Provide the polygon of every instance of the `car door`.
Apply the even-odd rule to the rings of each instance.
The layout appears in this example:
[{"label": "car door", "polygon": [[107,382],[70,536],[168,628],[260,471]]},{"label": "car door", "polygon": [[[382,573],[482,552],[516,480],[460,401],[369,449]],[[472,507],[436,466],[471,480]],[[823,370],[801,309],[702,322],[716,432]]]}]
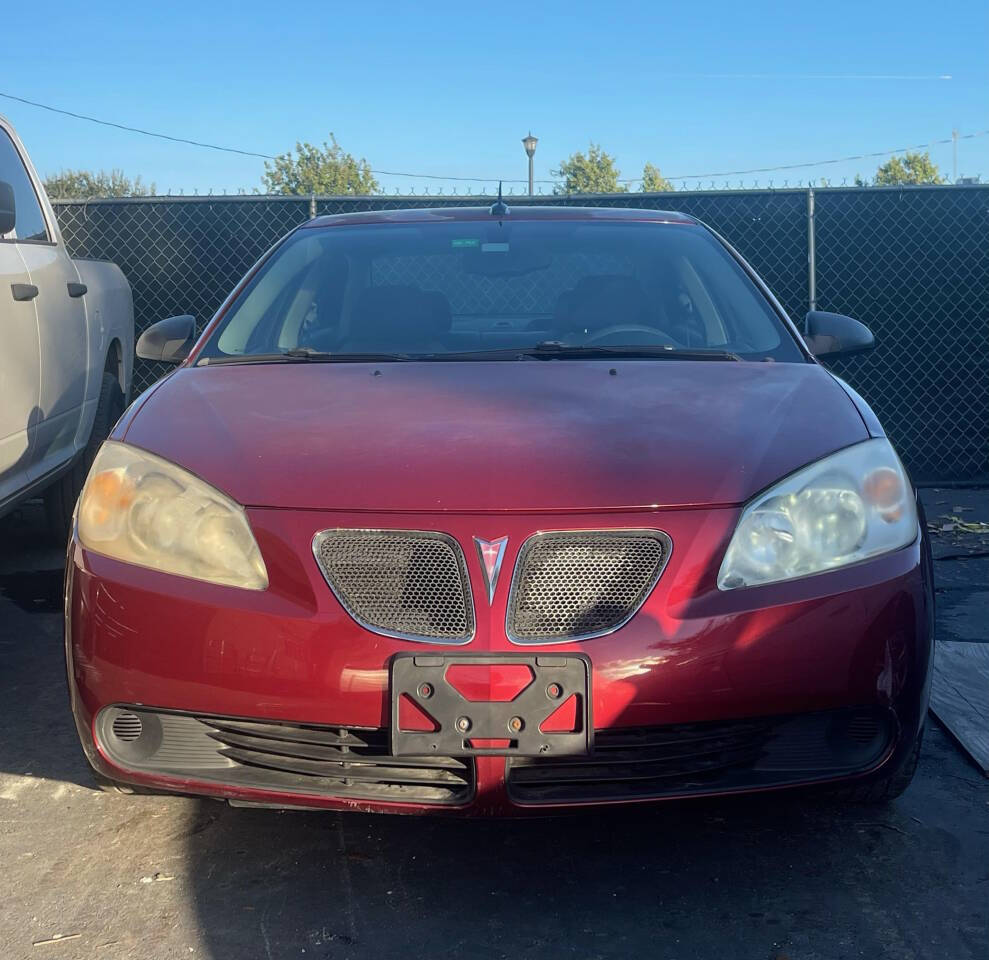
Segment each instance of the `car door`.
[{"label": "car door", "polygon": [[[37,317],[29,273],[13,237],[16,230],[0,236],[0,508],[27,485],[33,462],[35,433],[40,417],[40,365]],[[7,171],[2,146],[0,142],[0,180],[5,180]]]},{"label": "car door", "polygon": [[55,469],[73,456],[77,446],[77,436],[87,390],[87,377],[89,364],[86,307],[75,266],[65,252],[55,241],[54,230],[48,223],[33,182],[15,144],[5,132],[0,129],[0,177],[13,185],[16,207],[16,245],[29,274],[30,282],[39,291],[34,299],[40,357],[40,420],[36,430],[32,475],[38,478]]}]

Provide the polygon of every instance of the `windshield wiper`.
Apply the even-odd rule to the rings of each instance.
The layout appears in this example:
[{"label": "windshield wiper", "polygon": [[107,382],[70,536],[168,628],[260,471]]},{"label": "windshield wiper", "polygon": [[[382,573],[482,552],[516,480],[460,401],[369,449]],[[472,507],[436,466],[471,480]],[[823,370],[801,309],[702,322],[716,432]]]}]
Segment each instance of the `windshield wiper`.
[{"label": "windshield wiper", "polygon": [[661,359],[698,360],[742,361],[742,357],[736,353],[722,350],[697,350],[677,348],[671,345],[620,345],[568,344],[561,341],[549,340],[538,343],[533,348],[524,348],[519,352],[542,359],[603,358],[615,357]]},{"label": "windshield wiper", "polygon": [[743,361],[741,356],[732,352],[716,350],[692,350],[663,345],[638,345],[616,346],[568,344],[558,341],[544,341],[529,347],[503,348],[488,350],[413,355],[409,359],[430,361],[487,360],[508,360],[603,359],[612,358],[643,359]]},{"label": "windshield wiper", "polygon": [[202,357],[198,365],[269,363],[304,363],[308,362],[341,363],[407,362],[523,360],[604,359],[609,358],[683,360],[743,361],[742,357],[735,353],[715,350],[692,350],[663,345],[636,345],[618,346],[567,344],[560,341],[544,341],[529,347],[505,348],[474,351],[419,353],[338,353],[319,351],[309,347],[298,347],[279,352]]},{"label": "windshield wiper", "polygon": [[413,359],[410,355],[394,353],[334,353],[303,346],[279,352],[252,354],[241,354],[203,357],[198,363],[204,365],[260,363],[348,362],[354,363],[369,362],[398,362]]}]

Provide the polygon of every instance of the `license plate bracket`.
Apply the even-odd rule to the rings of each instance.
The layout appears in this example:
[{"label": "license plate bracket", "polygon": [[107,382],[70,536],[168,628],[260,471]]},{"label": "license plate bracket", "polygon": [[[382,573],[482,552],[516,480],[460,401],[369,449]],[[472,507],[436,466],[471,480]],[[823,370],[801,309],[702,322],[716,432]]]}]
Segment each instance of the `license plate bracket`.
[{"label": "license plate bracket", "polygon": [[[593,745],[593,726],[591,720],[591,666],[588,656],[580,654],[517,655],[513,654],[429,654],[403,653],[394,655],[390,664],[390,744],[392,756],[466,756],[489,755],[524,756],[557,756],[589,753]],[[446,679],[449,667],[459,664],[478,666],[522,664],[532,670],[533,680],[509,701],[469,700]],[[405,696],[430,717],[437,728],[433,731],[402,729],[400,725],[400,703]],[[540,726],[572,696],[576,696],[576,722],[571,730],[541,731]],[[474,741],[499,742],[498,746],[474,746]],[[517,718],[522,721],[521,728],[512,725]],[[464,717],[470,725],[463,729]]]}]

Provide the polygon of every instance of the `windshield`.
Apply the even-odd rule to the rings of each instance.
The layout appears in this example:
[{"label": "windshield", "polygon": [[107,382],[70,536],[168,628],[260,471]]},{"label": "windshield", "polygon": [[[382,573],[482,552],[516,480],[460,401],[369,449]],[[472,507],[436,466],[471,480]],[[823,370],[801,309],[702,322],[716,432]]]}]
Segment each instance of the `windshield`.
[{"label": "windshield", "polygon": [[271,358],[294,354],[297,358],[506,359],[533,350],[565,358],[618,352],[627,355],[712,356],[800,361],[805,358],[773,308],[722,244],[704,228],[687,224],[503,220],[370,225],[299,230],[278,249],[240,295],[200,353],[199,361]]}]

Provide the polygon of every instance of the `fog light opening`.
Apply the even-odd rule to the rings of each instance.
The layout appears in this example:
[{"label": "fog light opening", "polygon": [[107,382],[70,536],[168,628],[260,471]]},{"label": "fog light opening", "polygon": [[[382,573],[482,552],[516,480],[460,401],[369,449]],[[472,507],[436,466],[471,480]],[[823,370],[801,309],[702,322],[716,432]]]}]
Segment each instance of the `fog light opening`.
[{"label": "fog light opening", "polygon": [[122,742],[129,743],[139,739],[143,731],[143,723],[140,717],[133,713],[120,713],[114,718],[111,728],[114,736]]}]

